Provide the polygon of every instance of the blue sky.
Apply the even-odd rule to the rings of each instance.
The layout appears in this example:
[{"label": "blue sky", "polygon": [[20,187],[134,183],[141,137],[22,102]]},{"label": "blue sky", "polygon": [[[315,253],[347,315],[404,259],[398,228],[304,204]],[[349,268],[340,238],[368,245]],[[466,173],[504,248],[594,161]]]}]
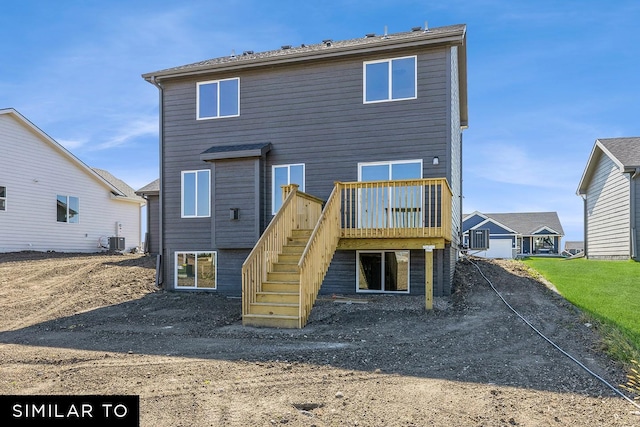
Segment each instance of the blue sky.
[{"label": "blue sky", "polygon": [[640,3],[635,0],[598,1],[500,0],[395,1],[379,2],[349,0],[324,2],[235,0],[158,1],[24,0],[3,3],[0,19],[0,108],[13,107],[90,166],[106,169],[137,189],[158,177],[158,90],[139,76],[143,73],[249,50],[264,51],[290,45],[318,43],[324,39],[350,39],[372,33],[407,31],[428,21],[430,27],[467,23],[468,57],[469,129],[464,132],[464,211],[493,212],[558,211],[567,240],[582,240],[582,200],[574,194],[595,139],[624,136],[640,136],[638,62]]}]

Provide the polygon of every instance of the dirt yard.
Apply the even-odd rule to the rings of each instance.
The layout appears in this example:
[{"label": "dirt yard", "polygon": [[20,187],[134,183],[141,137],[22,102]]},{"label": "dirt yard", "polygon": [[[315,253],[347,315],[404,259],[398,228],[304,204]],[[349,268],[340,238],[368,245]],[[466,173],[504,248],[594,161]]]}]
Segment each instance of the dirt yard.
[{"label": "dirt yard", "polygon": [[[435,310],[425,312],[423,297],[369,296],[354,300],[323,297],[314,309],[308,326],[301,330],[242,328],[240,300],[209,293],[172,293],[153,289],[155,259],[134,255],[20,254],[0,254],[0,394],[135,394],[140,396],[141,426],[589,426],[640,426],[637,410],[544,341],[507,308],[468,262],[458,264],[455,296],[435,300]],[[613,385],[625,382],[623,369],[602,355],[597,333],[572,306],[541,284],[528,277],[517,262],[478,262],[510,304],[546,335]]]}]

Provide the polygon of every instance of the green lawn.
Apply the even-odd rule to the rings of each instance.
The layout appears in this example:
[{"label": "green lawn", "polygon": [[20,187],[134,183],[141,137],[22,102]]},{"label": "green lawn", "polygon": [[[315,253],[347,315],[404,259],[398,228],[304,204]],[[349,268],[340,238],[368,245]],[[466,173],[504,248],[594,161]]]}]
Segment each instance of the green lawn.
[{"label": "green lawn", "polygon": [[[608,326],[615,326],[635,349],[635,353],[640,352],[640,263],[632,261],[604,261],[581,259],[570,260],[555,258],[528,258],[524,262],[554,284],[560,293],[570,302]],[[633,355],[627,354],[625,358]]]}]

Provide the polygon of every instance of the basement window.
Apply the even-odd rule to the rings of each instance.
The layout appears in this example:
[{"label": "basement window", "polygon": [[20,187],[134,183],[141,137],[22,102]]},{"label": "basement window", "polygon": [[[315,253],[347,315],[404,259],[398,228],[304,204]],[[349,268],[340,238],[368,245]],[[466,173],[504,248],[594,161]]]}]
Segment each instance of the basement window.
[{"label": "basement window", "polygon": [[0,211],[6,211],[6,187],[4,186],[0,186]]},{"label": "basement window", "polygon": [[175,289],[199,289],[214,290],[217,286],[216,276],[217,276],[217,252],[198,251],[188,252],[175,252]]}]

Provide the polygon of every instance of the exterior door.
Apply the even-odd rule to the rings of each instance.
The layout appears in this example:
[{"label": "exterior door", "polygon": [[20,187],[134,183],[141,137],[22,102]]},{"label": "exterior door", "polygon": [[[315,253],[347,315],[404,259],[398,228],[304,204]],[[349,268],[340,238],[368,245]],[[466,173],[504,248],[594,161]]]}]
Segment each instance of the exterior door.
[{"label": "exterior door", "polygon": [[422,190],[421,186],[392,186],[374,182],[379,181],[422,179],[422,161],[417,159],[412,161],[402,161],[359,164],[358,178],[360,182],[372,182],[371,186],[365,186],[358,192],[358,228],[388,228],[423,227],[423,222],[422,208],[423,204]]}]

